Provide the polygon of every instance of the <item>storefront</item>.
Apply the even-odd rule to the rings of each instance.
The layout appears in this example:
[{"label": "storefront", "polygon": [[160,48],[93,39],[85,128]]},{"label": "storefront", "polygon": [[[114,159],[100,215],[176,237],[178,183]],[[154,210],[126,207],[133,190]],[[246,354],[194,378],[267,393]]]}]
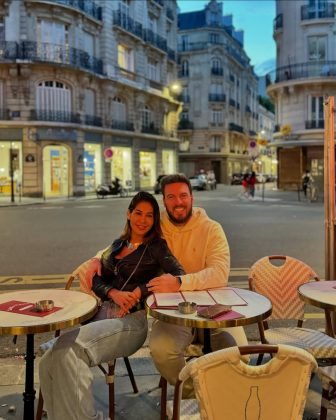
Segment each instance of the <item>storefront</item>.
[{"label": "storefront", "polygon": [[132,181],[132,149],[129,147],[124,147],[114,146],[113,149],[113,155],[111,163],[111,179],[116,178],[116,177],[120,179],[123,186],[129,188],[131,188],[133,184]]},{"label": "storefront", "polygon": [[11,174],[13,177],[13,182],[14,194],[21,194],[22,178],[22,141],[0,140],[0,194],[8,195],[11,194]]},{"label": "storefront", "polygon": [[171,174],[176,172],[176,154],[174,150],[167,149],[163,149],[162,152],[162,166],[163,174]]},{"label": "storefront", "polygon": [[69,153],[68,148],[62,145],[48,145],[43,148],[43,185],[44,197],[63,197],[69,195]]},{"label": "storefront", "polygon": [[84,150],[84,174],[85,192],[94,192],[97,186],[102,183],[102,145],[93,143],[85,143]]}]

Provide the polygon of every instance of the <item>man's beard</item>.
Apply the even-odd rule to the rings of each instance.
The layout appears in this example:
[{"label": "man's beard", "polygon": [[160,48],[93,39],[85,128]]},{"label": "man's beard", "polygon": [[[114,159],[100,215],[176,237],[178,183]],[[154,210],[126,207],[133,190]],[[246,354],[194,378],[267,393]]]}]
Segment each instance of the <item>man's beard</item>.
[{"label": "man's beard", "polygon": [[181,218],[175,218],[173,214],[166,208],[166,210],[170,220],[176,225],[184,225],[189,220],[192,215],[192,207],[191,207],[185,217]]}]

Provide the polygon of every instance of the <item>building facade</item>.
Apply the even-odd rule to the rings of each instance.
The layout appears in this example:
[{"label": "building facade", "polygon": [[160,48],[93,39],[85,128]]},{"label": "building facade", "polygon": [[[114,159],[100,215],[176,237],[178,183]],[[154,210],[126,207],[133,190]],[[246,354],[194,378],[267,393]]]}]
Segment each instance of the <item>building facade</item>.
[{"label": "building facade", "polygon": [[26,196],[39,196],[50,197],[80,195],[94,191],[97,185],[118,176],[126,186],[134,189],[152,189],[158,174],[175,172],[177,168],[177,127],[180,104],[172,94],[168,86],[176,79],[177,63],[176,47],[177,27],[176,0],[47,0],[0,0],[0,192],[7,195],[14,180],[14,189]]},{"label": "building facade", "polygon": [[223,3],[212,0],[201,11],[179,14],[178,29],[179,78],[182,89],[181,98],[183,107],[178,128],[180,142],[179,157],[180,169],[188,175],[193,175],[201,170],[214,170],[218,182],[229,183],[233,172],[244,172],[251,169],[251,160],[248,153],[249,143],[256,136],[258,115],[257,114],[258,80],[250,64],[250,60],[244,50],[243,31],[236,31],[232,23],[232,16],[223,16]]},{"label": "building facade", "polygon": [[268,85],[267,92],[275,103],[276,115],[276,121],[274,137],[278,152],[279,170],[279,187],[284,188],[292,188],[301,183],[301,178],[306,169],[310,170],[318,187],[323,188],[324,96],[336,95],[336,63],[335,2],[327,0],[302,0],[292,1],[276,0],[276,17],[274,21],[274,37],[277,47],[277,59],[276,70],[268,75]]},{"label": "building facade", "polygon": [[257,140],[258,153],[256,158],[254,161],[253,169],[256,173],[260,173],[269,176],[269,179],[275,180],[277,177],[277,160],[276,149],[272,147],[273,143],[273,137],[275,116],[274,113],[259,103],[258,106],[258,117]]}]

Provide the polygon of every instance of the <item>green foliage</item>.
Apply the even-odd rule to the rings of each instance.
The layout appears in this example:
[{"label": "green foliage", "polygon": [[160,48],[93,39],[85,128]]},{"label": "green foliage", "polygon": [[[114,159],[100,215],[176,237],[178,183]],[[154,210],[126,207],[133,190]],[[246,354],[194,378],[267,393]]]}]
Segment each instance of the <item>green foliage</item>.
[{"label": "green foliage", "polygon": [[261,105],[266,109],[274,114],[275,113],[275,109],[274,105],[268,97],[260,96],[259,94],[258,98],[260,105]]}]

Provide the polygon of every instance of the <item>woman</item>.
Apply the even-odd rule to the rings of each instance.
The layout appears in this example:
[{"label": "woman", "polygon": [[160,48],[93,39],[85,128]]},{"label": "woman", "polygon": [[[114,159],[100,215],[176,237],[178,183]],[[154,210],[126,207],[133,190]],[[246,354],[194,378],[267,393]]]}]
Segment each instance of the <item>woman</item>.
[{"label": "woman", "polygon": [[[169,250],[166,242],[162,237],[160,222],[160,211],[157,201],[150,193],[142,191],[135,195],[128,208],[127,215],[127,221],[123,232],[102,255],[102,276],[94,275],[92,289],[96,295],[104,301],[110,300],[119,306],[118,316],[124,316],[128,311],[133,312],[142,308],[144,300],[148,294],[146,283],[151,279],[163,272],[172,274],[177,276],[184,273],[183,269]],[[109,310],[104,310],[98,315],[99,319],[109,314]]]},{"label": "woman", "polygon": [[[143,304],[147,292],[145,285],[149,280],[164,271],[177,276],[185,272],[170,252],[165,241],[161,238],[160,217],[159,207],[154,197],[146,192],[139,192],[132,200],[128,208],[126,225],[123,233],[104,254],[104,268],[101,276],[95,276],[92,289],[104,300],[110,300],[119,305],[118,318],[108,318],[89,323],[60,336],[52,348],[41,358],[39,370],[41,387],[49,420],[70,419],[99,419],[99,415],[94,406],[94,400],[91,393],[93,376],[89,368],[119,357],[128,357],[142,347],[147,335],[147,319]],[[102,311],[100,318],[106,314]]]}]

